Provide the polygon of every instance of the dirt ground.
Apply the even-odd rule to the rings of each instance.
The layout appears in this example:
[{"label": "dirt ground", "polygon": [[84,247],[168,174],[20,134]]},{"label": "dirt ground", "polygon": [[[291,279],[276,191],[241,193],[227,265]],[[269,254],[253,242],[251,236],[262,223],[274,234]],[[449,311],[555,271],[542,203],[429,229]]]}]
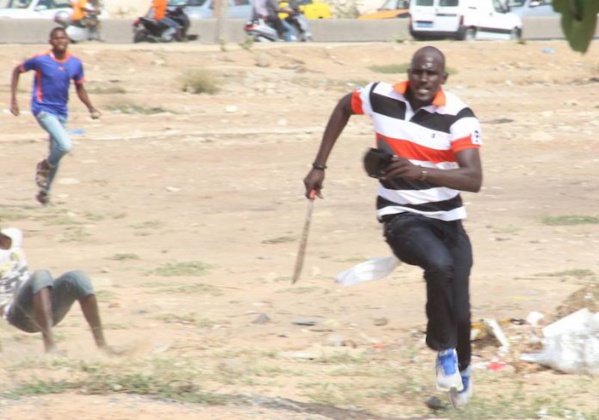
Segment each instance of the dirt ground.
[{"label": "dirt ground", "polygon": [[[446,398],[434,390],[434,354],[423,345],[424,288],[418,268],[402,265],[388,278],[345,288],[334,284],[334,274],[368,258],[390,255],[374,216],[375,183],[364,175],[360,156],[374,141],[368,118],[354,116],[329,159],[323,200],[316,200],[302,280],[292,286],[290,281],[306,209],[302,180],[314,158],[326,120],[340,96],[371,80],[404,80],[404,74],[384,74],[370,67],[406,64],[419,43],[254,45],[251,49],[197,45],[71,45],[71,49],[86,65],[88,93],[104,116],[93,122],[72,92],[69,129],[73,130],[74,150],[62,163],[50,207],[40,207],[34,199],[34,167],[46,151],[47,141],[28,110],[31,74],[21,77],[19,99],[23,114],[17,119],[8,112],[9,86],[0,87],[5,100],[1,120],[0,224],[21,227],[31,269],[48,268],[56,275],[75,268],[88,271],[96,286],[108,340],[124,354],[109,358],[97,352],[78,307],[55,330],[65,356],[45,357],[40,336],[22,333],[5,324],[0,328],[2,347],[0,366],[0,419],[227,419],[250,419],[567,418],[599,418],[596,396],[599,378],[563,374],[519,361],[519,353],[534,350],[538,328],[509,322],[539,311],[547,323],[583,307],[598,311],[599,176],[599,43],[585,56],[571,52],[565,42],[549,42],[436,42],[446,54],[451,75],[447,87],[470,104],[483,124],[484,189],[478,194],[464,194],[469,214],[466,226],[474,245],[475,264],[472,276],[473,321],[489,318],[501,321],[512,348],[503,354],[494,340],[475,343],[475,396],[471,408],[463,412],[427,409],[427,397]],[[203,70],[215,75],[222,89],[215,95],[184,93],[181,78],[189,71]],[[44,45],[1,45],[0,72],[7,77],[21,59],[46,49]]]}]

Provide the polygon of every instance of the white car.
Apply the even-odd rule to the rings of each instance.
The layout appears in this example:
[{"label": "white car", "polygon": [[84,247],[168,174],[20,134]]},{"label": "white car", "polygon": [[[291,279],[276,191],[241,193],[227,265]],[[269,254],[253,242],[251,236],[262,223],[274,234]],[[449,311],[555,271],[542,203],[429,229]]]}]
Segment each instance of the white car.
[{"label": "white car", "polygon": [[483,39],[517,39],[521,36],[522,20],[518,15],[510,12],[508,7],[500,0],[412,0],[410,6],[410,32],[414,39],[439,38],[451,38],[464,40]]},{"label": "white car", "polygon": [[[71,0],[0,0],[0,19],[4,18],[21,19],[46,19],[53,20],[57,12],[66,11],[71,15],[72,9]],[[104,9],[100,15],[100,18],[104,18],[109,17]]]},{"label": "white car", "polygon": [[0,18],[27,19],[53,19],[57,11],[65,10],[72,11],[71,3],[70,0],[0,0]]}]

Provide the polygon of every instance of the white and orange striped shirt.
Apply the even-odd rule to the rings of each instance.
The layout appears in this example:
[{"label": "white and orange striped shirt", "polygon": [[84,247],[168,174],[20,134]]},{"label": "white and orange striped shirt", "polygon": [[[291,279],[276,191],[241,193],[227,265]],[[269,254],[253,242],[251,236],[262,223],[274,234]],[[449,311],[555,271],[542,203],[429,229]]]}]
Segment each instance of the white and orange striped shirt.
[{"label": "white and orange striped shirt", "polygon": [[[482,143],[480,123],[470,108],[453,93],[440,90],[436,95],[431,105],[413,110],[405,96],[409,81],[393,84],[381,82],[374,82],[355,91],[352,96],[351,105],[353,114],[364,114],[371,117],[375,131],[377,148],[408,159],[414,164],[427,168],[436,168],[444,170],[458,168],[456,154],[460,151],[469,148],[478,148]],[[387,216],[404,212],[418,213],[425,216],[446,221],[452,221],[466,218],[466,212],[458,190],[435,185],[424,181],[409,181],[400,178],[390,181],[380,181],[378,189],[377,206],[377,217],[383,221]]]}]

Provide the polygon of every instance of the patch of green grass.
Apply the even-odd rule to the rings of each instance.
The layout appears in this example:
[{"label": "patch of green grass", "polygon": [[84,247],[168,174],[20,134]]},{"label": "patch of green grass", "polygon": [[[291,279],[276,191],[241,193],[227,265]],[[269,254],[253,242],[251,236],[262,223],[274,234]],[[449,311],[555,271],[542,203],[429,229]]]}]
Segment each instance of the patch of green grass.
[{"label": "patch of green grass", "polygon": [[276,238],[266,239],[262,241],[261,242],[261,243],[266,244],[277,244],[281,243],[292,242],[296,240],[296,238],[295,237],[287,236],[282,236]]},{"label": "patch of green grass", "polygon": [[116,293],[112,291],[102,290],[100,290],[95,292],[96,298],[98,301],[103,303],[112,302],[116,297]]},{"label": "patch of green grass", "polygon": [[312,293],[321,289],[317,287],[295,287],[293,288],[289,288],[281,290],[278,290],[277,293],[292,293],[299,294]]},{"label": "patch of green grass", "polygon": [[83,228],[77,227],[70,227],[64,232],[58,240],[60,242],[82,242],[92,236],[83,230]]},{"label": "patch of green grass", "polygon": [[198,283],[197,284],[179,285],[168,287],[163,288],[156,290],[154,290],[150,293],[155,293],[162,294],[171,293],[192,294],[209,293],[215,296],[223,293],[216,287],[210,285]]},{"label": "patch of green grass", "polygon": [[108,108],[111,112],[119,114],[136,114],[151,115],[169,112],[165,109],[161,107],[148,107],[140,106],[135,104],[122,102],[122,103],[111,105]]},{"label": "patch of green grass", "polygon": [[560,216],[547,216],[542,219],[542,223],[547,225],[556,226],[581,225],[588,224],[599,224],[599,217],[594,216],[576,215],[564,215]]},{"label": "patch of green grass", "polygon": [[7,221],[11,221],[22,220],[28,217],[22,209],[14,208],[0,207],[0,221],[6,222]]},{"label": "patch of green grass", "polygon": [[139,260],[140,260],[140,258],[137,254],[129,253],[118,253],[106,258],[108,259],[118,261]]},{"label": "patch of green grass", "polygon": [[149,220],[151,221],[147,221],[135,224],[131,226],[134,229],[156,229],[164,227],[166,225],[164,221],[158,220]]},{"label": "patch of green grass", "polygon": [[371,70],[378,73],[388,74],[392,74],[405,73],[410,67],[410,63],[404,63],[400,64],[396,64],[378,65],[374,65],[367,67]]},{"label": "patch of green grass", "polygon": [[69,390],[78,388],[78,384],[62,380],[60,381],[45,381],[40,379],[30,382],[22,383],[12,390],[6,393],[5,396],[9,398],[17,398],[25,396],[33,396],[51,394],[59,394]]},{"label": "patch of green grass", "polygon": [[205,318],[198,317],[195,313],[179,314],[175,314],[167,313],[156,316],[155,318],[162,321],[166,323],[182,324],[187,325],[192,325],[198,328],[212,328],[213,326],[218,325],[216,321]]},{"label": "patch of green grass", "polygon": [[535,276],[561,277],[566,277],[585,278],[593,276],[594,272],[590,270],[586,269],[573,269],[571,270],[567,270],[549,273],[544,273],[538,274]]},{"label": "patch of green grass", "polygon": [[[411,65],[410,63],[403,63],[399,64],[375,65],[367,67],[371,70],[377,73],[390,74],[404,74],[407,72]],[[457,70],[447,66],[446,71],[449,75],[453,75],[457,74]]]},{"label": "patch of green grass", "polygon": [[19,384],[16,388],[4,393],[4,397],[13,398],[50,394],[59,394],[69,390],[80,389],[86,394],[103,394],[118,393],[153,396],[160,399],[209,405],[225,405],[229,400],[230,396],[200,392],[197,386],[190,380],[186,379],[177,380],[159,374],[108,372],[104,369],[92,368],[82,370],[88,373],[88,378],[70,381],[49,381],[37,380]]},{"label": "patch of green grass", "polygon": [[209,265],[201,261],[189,261],[187,262],[170,263],[159,267],[155,269],[148,272],[148,274],[168,277],[175,276],[200,276],[204,274],[210,267]]},{"label": "patch of green grass", "polygon": [[184,92],[199,94],[205,93],[208,94],[216,94],[220,89],[220,83],[216,75],[212,72],[205,69],[198,69],[186,72],[182,77],[181,88]]},{"label": "patch of green grass", "polygon": [[252,37],[248,36],[242,41],[238,44],[241,48],[247,51],[250,51],[252,48],[255,42],[255,39]]},{"label": "patch of green grass", "polygon": [[127,93],[126,89],[120,86],[89,86],[91,87],[86,87],[86,91],[91,94],[123,94]]}]

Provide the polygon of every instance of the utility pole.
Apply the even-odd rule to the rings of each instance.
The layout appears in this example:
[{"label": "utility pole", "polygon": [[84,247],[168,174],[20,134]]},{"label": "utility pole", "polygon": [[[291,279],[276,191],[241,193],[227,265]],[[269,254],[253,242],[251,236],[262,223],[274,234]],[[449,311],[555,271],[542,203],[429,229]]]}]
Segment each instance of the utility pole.
[{"label": "utility pole", "polygon": [[213,0],[213,16],[216,20],[216,24],[215,43],[220,44],[224,39],[224,33],[225,25],[227,18],[228,0]]}]

